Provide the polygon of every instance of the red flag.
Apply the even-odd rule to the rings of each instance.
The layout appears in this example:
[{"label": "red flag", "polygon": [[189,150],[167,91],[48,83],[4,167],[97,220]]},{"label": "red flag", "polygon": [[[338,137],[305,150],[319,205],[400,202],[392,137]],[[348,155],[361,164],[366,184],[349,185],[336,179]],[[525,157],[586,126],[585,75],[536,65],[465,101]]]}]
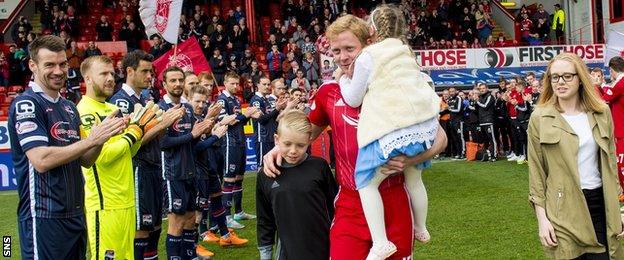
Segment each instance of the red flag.
[{"label": "red flag", "polygon": [[191,71],[197,74],[204,72],[211,72],[211,69],[195,37],[191,37],[177,46],[177,52],[174,57],[174,49],[170,50],[156,60],[153,64],[159,80],[162,80],[162,73],[167,67],[174,66],[178,66],[184,71]]}]

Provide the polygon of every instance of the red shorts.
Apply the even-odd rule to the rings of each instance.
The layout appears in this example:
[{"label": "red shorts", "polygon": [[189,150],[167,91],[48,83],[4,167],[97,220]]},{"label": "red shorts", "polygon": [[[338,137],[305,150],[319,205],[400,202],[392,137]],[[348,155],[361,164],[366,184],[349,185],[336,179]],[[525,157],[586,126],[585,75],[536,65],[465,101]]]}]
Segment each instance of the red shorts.
[{"label": "red shorts", "polygon": [[624,142],[624,138],[616,138],[616,143],[615,141],[616,147],[616,151],[618,171],[618,178],[621,186],[624,191]]},{"label": "red shorts", "polygon": [[[330,231],[330,260],[338,260],[365,259],[372,245],[372,241],[365,217],[364,216],[358,192],[341,186],[335,202],[335,216]],[[407,260],[412,259],[413,241],[413,235],[412,218],[409,197],[406,189],[403,183],[403,176],[400,175],[389,179],[380,185],[380,190],[384,206],[387,236],[397,247],[398,251],[387,259]]]}]

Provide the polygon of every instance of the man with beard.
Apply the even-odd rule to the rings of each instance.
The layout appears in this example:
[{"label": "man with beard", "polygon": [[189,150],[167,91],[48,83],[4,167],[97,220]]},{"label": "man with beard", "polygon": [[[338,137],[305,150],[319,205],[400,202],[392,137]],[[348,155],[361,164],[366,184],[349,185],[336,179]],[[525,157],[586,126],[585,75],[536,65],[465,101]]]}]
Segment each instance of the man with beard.
[{"label": "man with beard", "polygon": [[[184,110],[170,110],[164,113],[162,122],[143,137],[141,147],[133,158],[133,171],[135,175],[135,188],[137,192],[136,205],[136,230],[134,246],[135,259],[158,257],[158,243],[161,232],[160,226],[162,221],[162,202],[163,198],[160,147],[158,140],[158,135],[182,116]],[[145,106],[148,101],[146,97],[141,97],[140,93],[151,85],[152,73],[152,56],[140,50],[136,50],[123,57],[122,66],[127,77],[120,90],[111,97],[110,102],[116,105],[125,117],[134,111],[135,104]]]},{"label": "man with beard", "polygon": [[8,125],[13,126],[8,128],[11,144],[11,150],[19,194],[18,221],[21,255],[25,259],[85,259],[87,246],[84,207],[84,183],[80,166],[91,167],[100,153],[103,144],[111,137],[124,129],[125,125],[122,119],[110,117],[91,129],[91,134],[81,140],[79,114],[74,104],[60,96],[59,92],[64,85],[67,75],[67,61],[64,42],[58,36],[41,36],[29,45],[29,67],[33,74],[33,80],[26,91],[15,99],[10,108]]},{"label": "man with beard", "polygon": [[271,93],[271,82],[268,76],[261,76],[258,85],[258,91],[251,99],[250,104],[255,107],[256,107],[264,114],[258,118],[253,120],[253,124],[254,132],[256,136],[255,140],[256,156],[259,168],[262,164],[262,156],[263,156],[274,147],[274,134],[276,133],[277,123],[277,117],[286,106],[287,99],[278,99],[270,101],[269,96]]},{"label": "man with beard", "polygon": [[[85,181],[85,204],[87,219],[88,238],[90,247],[91,259],[114,258],[134,258],[135,210],[134,176],[133,171],[132,158],[141,146],[141,139],[157,122],[162,111],[152,109],[153,103],[135,114],[127,128],[122,134],[114,136],[104,144],[100,154],[92,167],[83,169]],[[104,101],[114,93],[114,71],[112,61],[108,56],[94,56],[86,59],[81,65],[81,71],[87,86],[86,94],[77,106],[80,116],[82,125],[81,130],[84,136],[88,136],[91,129],[106,117],[117,114],[118,110],[116,106]]]},{"label": "man with beard", "polygon": [[166,241],[167,255],[168,259],[192,259],[196,257],[197,230],[195,228],[195,201],[197,193],[195,185],[195,163],[193,151],[193,140],[210,131],[212,123],[208,121],[195,123],[192,106],[181,101],[184,90],[185,75],[181,68],[173,66],[166,69],[163,73],[163,85],[168,92],[159,103],[160,109],[165,110],[175,109],[179,107],[184,110],[183,116],[170,127],[166,128],[166,133],[160,138],[160,142],[163,170],[166,181],[168,196],[168,218],[169,222]]}]

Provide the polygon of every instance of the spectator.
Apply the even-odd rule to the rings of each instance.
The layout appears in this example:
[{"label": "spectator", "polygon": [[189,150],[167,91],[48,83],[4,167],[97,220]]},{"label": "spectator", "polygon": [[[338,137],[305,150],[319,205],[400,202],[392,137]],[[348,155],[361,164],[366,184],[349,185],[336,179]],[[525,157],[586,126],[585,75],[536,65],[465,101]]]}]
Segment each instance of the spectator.
[{"label": "spectator", "polygon": [[14,42],[15,42],[18,37],[18,32],[23,32],[24,34],[25,35],[32,31],[32,26],[24,16],[20,16],[17,23],[14,24],[12,29],[11,31],[11,35]]},{"label": "spectator", "polygon": [[475,38],[474,38],[473,42],[470,47],[473,48],[481,48],[481,44],[479,43],[479,39]]},{"label": "spectator", "polygon": [[219,18],[217,16],[213,16],[211,22],[206,25],[206,35],[207,35],[211,36],[216,29],[218,22]]},{"label": "spectator", "polygon": [[188,36],[188,38],[193,37],[197,38],[201,37],[202,33],[200,29],[198,28],[196,23],[195,20],[191,20],[189,23],[189,27],[187,32],[186,33]]},{"label": "spectator", "polygon": [[306,93],[310,91],[311,90],[309,81],[304,76],[304,71],[300,69],[296,69],[296,77],[292,79],[290,86],[291,89],[299,89]]},{"label": "spectator", "polygon": [[288,0],[284,5],[282,8],[282,17],[284,17],[285,23],[287,25],[288,25],[291,19],[291,18],[296,17],[296,7],[294,4],[293,0]]},{"label": "spectator", "polygon": [[520,25],[521,23],[521,29],[522,41],[527,42],[529,42],[529,38],[532,32],[533,27],[533,23],[531,19],[529,19],[528,14],[524,13],[523,15],[522,13],[522,19]]},{"label": "spectator", "polygon": [[116,87],[117,85],[120,89],[122,83],[126,83],[125,82],[126,75],[125,77],[125,71],[123,67],[123,63],[120,59],[119,61],[117,61],[115,69],[115,76],[114,74],[115,81]]},{"label": "spectator", "polygon": [[280,29],[280,30],[275,36],[280,49],[283,50],[286,44],[287,44],[290,37],[287,32],[287,28],[286,26],[282,26]]},{"label": "spectator", "polygon": [[128,52],[131,52],[135,50],[140,49],[140,42],[143,38],[144,31],[139,31],[136,27],[135,23],[134,22],[130,22],[127,28],[122,28],[122,29],[119,33],[119,39],[126,42],[128,50]]},{"label": "spectator", "polygon": [[505,38],[503,34],[501,33],[500,33],[495,43],[494,44],[495,47],[507,47],[507,43]]},{"label": "spectator", "polygon": [[275,35],[280,32],[281,28],[281,23],[279,19],[275,19],[272,26],[269,30],[269,33],[273,35]]},{"label": "spectator", "polygon": [[304,39],[304,43],[301,49],[303,53],[310,53],[313,55],[317,54],[316,53],[316,47],[315,43],[311,41],[311,39],[309,35],[306,35]]},{"label": "spectator", "polygon": [[235,18],[234,14],[234,10],[230,9],[228,12],[228,15],[226,19],[227,30],[232,32],[233,26],[238,24],[238,20]]},{"label": "spectator", "polygon": [[273,45],[277,45],[279,50],[279,45],[281,45],[277,42],[277,38],[274,34],[270,34],[272,35],[269,35],[269,37],[267,45],[267,49],[271,49]]},{"label": "spectator", "polygon": [[247,47],[249,43],[250,35],[249,30],[246,25],[246,21],[245,18],[243,18],[239,20],[239,25],[241,33],[245,47]]},{"label": "spectator", "polygon": [[96,24],[96,28],[97,36],[96,40],[101,41],[112,41],[112,33],[113,29],[111,25],[108,21],[108,17],[106,15],[102,15],[99,22]]},{"label": "spectator", "polygon": [[[152,46],[150,49],[150,54],[156,59],[164,54],[169,50],[171,49],[171,45],[167,42],[163,42],[163,39],[157,34],[153,34],[150,38],[152,42]],[[204,51],[204,55],[207,56],[205,52]]]},{"label": "spectator", "polygon": [[277,44],[273,44],[271,47],[271,52],[270,50],[267,54],[267,60],[270,74],[271,80],[279,78],[282,76],[282,62],[284,61],[284,57],[283,53],[280,52]]},{"label": "spectator", "polygon": [[301,25],[297,25],[296,30],[293,34],[292,38],[297,45],[299,49],[302,49],[305,42],[305,37],[307,36],[307,32],[304,31]]},{"label": "spectator", "polygon": [[479,33],[479,38],[480,42],[485,42],[488,36],[492,34],[492,29],[494,28],[493,23],[490,17],[489,13],[485,12],[484,7],[484,5],[480,4],[479,3],[478,8],[479,9],[475,12],[476,28]]},{"label": "spectator", "polygon": [[537,35],[537,39],[538,37],[541,42],[545,42],[549,40],[549,35],[550,31],[547,22],[547,20],[543,18],[539,18],[537,21],[537,25],[535,27],[535,32]]},{"label": "spectator", "polygon": [[[255,59],[251,50],[249,49],[245,49],[243,57],[241,58],[240,65],[241,74],[247,73],[248,75],[251,71],[251,63],[256,60]],[[256,83],[255,81],[254,84]]]},{"label": "spectator", "polygon": [[213,54],[209,61],[209,64],[211,68],[214,75],[215,79],[217,85],[222,85],[223,83],[223,78],[227,70],[227,66],[226,62],[223,57],[219,48],[215,48],[213,52]]},{"label": "spectator", "polygon": [[315,24],[312,28],[311,32],[309,34],[310,38],[314,40],[314,41],[323,34],[323,32],[320,25],[319,24]]},{"label": "spectator", "polygon": [[5,87],[9,85],[9,65],[6,57],[4,53],[0,51],[0,86],[4,86]]},{"label": "spectator", "polygon": [[242,7],[239,5],[238,4],[235,8],[234,17],[238,23],[241,19],[245,18],[245,14],[242,10]]},{"label": "spectator", "polygon": [[543,19],[546,23],[548,26],[547,22],[549,18],[550,16],[544,9],[543,4],[539,4],[537,10],[533,15],[532,17],[531,17],[534,22],[534,23],[538,23],[539,19]]},{"label": "spectator", "polygon": [[260,77],[264,74],[259,70],[259,66],[257,61],[255,60],[254,59],[251,63],[250,67],[249,76],[252,80],[254,84],[258,84]]},{"label": "spectator", "polygon": [[[193,16],[192,20],[190,21],[193,21],[195,25],[195,27],[197,31],[200,35],[206,32],[207,23],[203,20],[202,15],[198,12],[196,12]],[[199,36],[196,37],[199,38]]]},{"label": "spectator", "polygon": [[237,58],[242,58],[243,54],[244,51],[247,46],[246,45],[246,40],[242,34],[242,30],[241,32],[240,27],[237,23],[235,26],[234,24],[233,30],[229,37],[229,40],[232,44],[232,50],[237,56]]},{"label": "spectator", "polygon": [[199,43],[203,53],[205,57],[209,57],[212,55],[214,48],[211,44],[211,43],[210,39],[208,35],[204,34],[199,40]]},{"label": "spectator", "polygon": [[296,78],[297,77],[297,73],[300,69],[299,63],[298,61],[293,59],[294,60],[287,60],[288,63],[289,61],[290,67],[288,70],[285,70],[285,74],[284,76],[286,85],[291,85],[292,80]]},{"label": "spectator", "polygon": [[291,53],[290,52],[297,54],[300,53],[300,50],[295,42],[296,41],[292,38],[288,38],[289,42],[286,46],[284,51],[287,53]]},{"label": "spectator", "polygon": [[75,71],[79,79],[80,77],[81,79],[80,70],[80,66],[82,62],[84,59],[85,53],[83,49],[78,47],[76,42],[72,40],[70,40],[69,48],[66,49],[66,54],[69,68]]},{"label": "spectator", "polygon": [[217,24],[216,31],[212,33],[211,39],[211,43],[214,48],[219,48],[220,50],[224,50],[226,49],[226,45],[229,41],[228,37],[221,24]]},{"label": "spectator", "polygon": [[312,53],[308,52],[304,53],[304,58],[302,65],[302,66],[305,73],[305,78],[308,79],[309,83],[312,85],[318,85],[319,83],[319,66]]},{"label": "spectator", "polygon": [[491,34],[486,41],[485,46],[489,48],[495,46],[495,42],[493,37]]},{"label": "spectator", "polygon": [[551,27],[555,32],[556,37],[555,40],[557,44],[564,44],[565,42],[564,35],[565,17],[565,13],[561,8],[560,4],[555,4],[555,12],[553,16],[552,25]]}]

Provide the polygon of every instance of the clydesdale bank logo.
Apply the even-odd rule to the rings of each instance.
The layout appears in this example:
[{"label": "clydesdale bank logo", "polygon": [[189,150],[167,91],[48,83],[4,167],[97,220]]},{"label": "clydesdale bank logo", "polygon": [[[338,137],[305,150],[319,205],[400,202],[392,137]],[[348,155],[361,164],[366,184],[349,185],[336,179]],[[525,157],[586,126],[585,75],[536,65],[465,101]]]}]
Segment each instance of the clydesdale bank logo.
[{"label": "clydesdale bank logo", "polygon": [[513,62],[513,55],[511,52],[507,52],[500,49],[487,49],[487,51],[485,54],[485,62],[491,67],[489,68],[500,67],[505,67],[510,66]]}]

